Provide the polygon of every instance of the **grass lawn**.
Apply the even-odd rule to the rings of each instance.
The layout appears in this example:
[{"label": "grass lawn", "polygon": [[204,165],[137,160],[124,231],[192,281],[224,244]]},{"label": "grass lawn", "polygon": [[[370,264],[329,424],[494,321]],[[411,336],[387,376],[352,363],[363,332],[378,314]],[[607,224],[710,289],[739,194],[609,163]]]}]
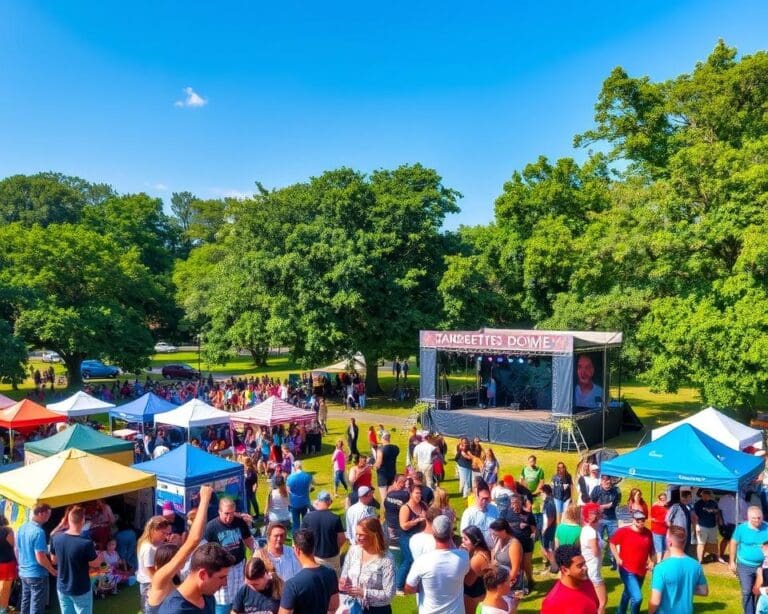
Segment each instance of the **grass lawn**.
[{"label": "grass lawn", "polygon": [[[674,421],[703,407],[694,390],[682,390],[676,394],[652,394],[646,387],[633,383],[622,386],[622,394],[632,405],[648,429]],[[709,597],[696,599],[695,612],[713,611],[737,613],[741,611],[738,581],[720,564],[707,564],[704,569],[711,589]],[[329,423],[330,433],[325,439],[321,454],[305,459],[305,468],[314,473],[317,489],[331,489],[331,453],[335,439],[343,437],[347,419],[332,419]],[[286,356],[271,357],[267,367],[257,369],[248,357],[240,357],[221,367],[214,367],[213,372],[237,375],[266,372],[276,377],[284,377],[293,372],[302,372]],[[134,588],[126,588],[118,595],[96,603],[95,611],[100,613],[133,612],[138,611],[138,591]],[[512,447],[493,446],[501,465],[501,474],[510,473],[517,476],[531,451]],[[410,413],[410,403],[394,402],[387,394],[370,395],[368,405],[371,412],[402,418]],[[551,475],[557,462],[563,460],[573,474],[577,459],[576,453],[563,454],[555,451],[536,451],[536,455],[547,476]],[[519,613],[539,612],[541,601],[555,579],[539,577],[536,590],[520,604]],[[451,503],[459,514],[465,509],[465,502],[458,494],[458,483],[453,462],[448,464],[445,486],[451,496]],[[617,573],[604,568],[608,591],[608,612],[614,611],[621,595],[621,586]],[[153,367],[176,361],[188,362],[196,367],[196,351],[154,356]],[[621,450],[634,449],[643,434],[628,432],[608,442],[609,446]],[[416,612],[415,597],[399,597],[393,603],[394,612],[401,613]],[[619,487],[625,496],[633,485],[641,488],[650,503],[650,484],[624,480]],[[400,461],[402,467],[406,442],[404,429],[396,428],[392,439],[402,450]],[[0,386],[0,392],[21,399],[31,387],[29,380],[19,391],[9,391],[10,386]],[[390,372],[381,370],[380,381],[388,392],[395,382]],[[364,413],[356,412],[356,417],[363,433],[369,424]],[[414,361],[410,361],[414,367],[409,378],[409,386],[418,387],[418,379]],[[266,497],[266,486],[260,483],[259,500],[262,510]],[[644,586],[645,600],[643,610],[647,609],[647,598],[650,591],[650,577]],[[342,499],[337,499],[333,505],[333,510],[341,512],[343,508]],[[538,546],[534,554],[534,567],[540,567]],[[331,412],[342,412],[341,406],[330,405]],[[465,378],[457,377],[456,384]]]}]

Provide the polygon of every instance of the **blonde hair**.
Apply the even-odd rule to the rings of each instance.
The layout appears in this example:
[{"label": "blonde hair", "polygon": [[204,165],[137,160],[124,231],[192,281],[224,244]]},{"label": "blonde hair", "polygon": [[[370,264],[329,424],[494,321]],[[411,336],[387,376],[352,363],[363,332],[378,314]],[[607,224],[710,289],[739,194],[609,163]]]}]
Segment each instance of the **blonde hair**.
[{"label": "blonde hair", "polygon": [[580,513],[578,505],[571,505],[567,506],[563,513],[564,518],[576,525],[580,524]]},{"label": "blonde hair", "polygon": [[171,523],[162,516],[152,516],[147,522],[142,533],[137,542],[137,551],[138,553],[145,542],[151,542],[151,535],[153,530],[160,530],[171,526]]},{"label": "blonde hair", "polygon": [[437,487],[433,489],[434,497],[431,507],[442,509],[450,507],[447,491],[441,487]]},{"label": "blonde hair", "polygon": [[357,525],[359,527],[373,540],[375,552],[379,555],[384,554],[387,550],[382,527],[380,521],[377,517],[373,516],[371,517],[367,517],[359,521]]}]

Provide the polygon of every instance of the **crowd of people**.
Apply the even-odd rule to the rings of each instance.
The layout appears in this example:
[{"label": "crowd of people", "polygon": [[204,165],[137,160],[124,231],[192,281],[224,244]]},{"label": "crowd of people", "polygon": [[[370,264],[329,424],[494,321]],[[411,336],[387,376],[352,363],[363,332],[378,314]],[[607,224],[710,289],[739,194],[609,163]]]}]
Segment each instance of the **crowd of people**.
[{"label": "crowd of people", "polygon": [[[361,428],[354,416],[332,454],[333,488],[316,492],[313,475],[303,468],[292,428],[245,434],[238,457],[245,467],[247,511],[238,511],[235,502],[224,497],[211,504],[212,489],[201,487],[198,508],[183,519],[168,502],[148,521],[139,539],[111,531],[116,520],[105,503],[71,507],[53,531],[44,531],[52,511],[39,504],[15,535],[0,517],[0,614],[8,605],[7,582],[22,578],[22,612],[42,612],[49,575],[56,576],[57,596],[62,612],[89,612],[97,590],[115,591],[135,572],[142,612],[171,612],[317,614],[338,611],[353,614],[389,614],[394,596],[415,594],[420,614],[499,614],[515,612],[521,602],[538,592],[542,612],[603,614],[608,598],[606,578],[615,573],[622,587],[617,613],[640,612],[646,577],[650,578],[649,613],[692,613],[694,595],[708,594],[702,563],[727,564],[739,577],[745,614],[763,611],[768,605],[768,532],[758,497],[737,517],[735,496],[724,493],[717,501],[709,489],[674,488],[661,491],[650,506],[639,489],[631,489],[624,501],[619,483],[588,462],[579,463],[572,476],[565,463],[558,463],[554,475],[547,475],[533,454],[514,472],[504,472],[491,448],[463,437],[453,449],[438,435],[411,429],[404,452],[392,440],[391,433],[382,425],[367,427],[367,447],[359,442]],[[455,510],[443,485],[449,463],[454,462],[466,508],[460,515]],[[267,481],[267,499],[260,505],[256,496],[259,479]],[[555,576],[554,586],[544,595],[541,580]],[[340,515],[331,509],[341,495],[344,499]],[[206,511],[212,504],[218,513],[210,519]]]}]

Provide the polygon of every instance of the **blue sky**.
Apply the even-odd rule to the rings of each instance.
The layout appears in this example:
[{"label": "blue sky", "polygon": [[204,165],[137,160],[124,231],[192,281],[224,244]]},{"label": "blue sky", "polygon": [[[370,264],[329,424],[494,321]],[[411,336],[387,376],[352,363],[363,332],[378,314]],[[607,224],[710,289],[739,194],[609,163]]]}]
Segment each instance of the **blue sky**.
[{"label": "blue sky", "polygon": [[689,70],[708,55],[719,37],[746,54],[768,47],[768,2],[451,2],[341,2],[309,3],[111,1],[48,2],[6,0],[0,4],[0,176],[53,170],[111,184],[120,192],[144,191],[168,201],[173,191],[187,190],[206,198],[249,193],[258,179],[268,187],[280,187],[343,165],[366,171],[416,162],[438,169],[446,185],[462,192],[461,213],[448,219],[447,228],[493,220],[493,203],[509,175],[539,155],[584,157],[571,146],[573,135],[592,126],[593,107],[602,82],[614,65],[659,81]]}]

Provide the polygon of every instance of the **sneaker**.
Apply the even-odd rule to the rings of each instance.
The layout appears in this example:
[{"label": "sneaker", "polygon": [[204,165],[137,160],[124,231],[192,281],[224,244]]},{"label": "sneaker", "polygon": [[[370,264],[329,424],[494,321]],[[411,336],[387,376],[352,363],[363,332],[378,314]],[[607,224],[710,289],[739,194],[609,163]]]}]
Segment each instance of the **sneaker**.
[{"label": "sneaker", "polygon": [[727,561],[722,557],[718,557],[717,560],[720,563],[726,565],[728,565]]}]

